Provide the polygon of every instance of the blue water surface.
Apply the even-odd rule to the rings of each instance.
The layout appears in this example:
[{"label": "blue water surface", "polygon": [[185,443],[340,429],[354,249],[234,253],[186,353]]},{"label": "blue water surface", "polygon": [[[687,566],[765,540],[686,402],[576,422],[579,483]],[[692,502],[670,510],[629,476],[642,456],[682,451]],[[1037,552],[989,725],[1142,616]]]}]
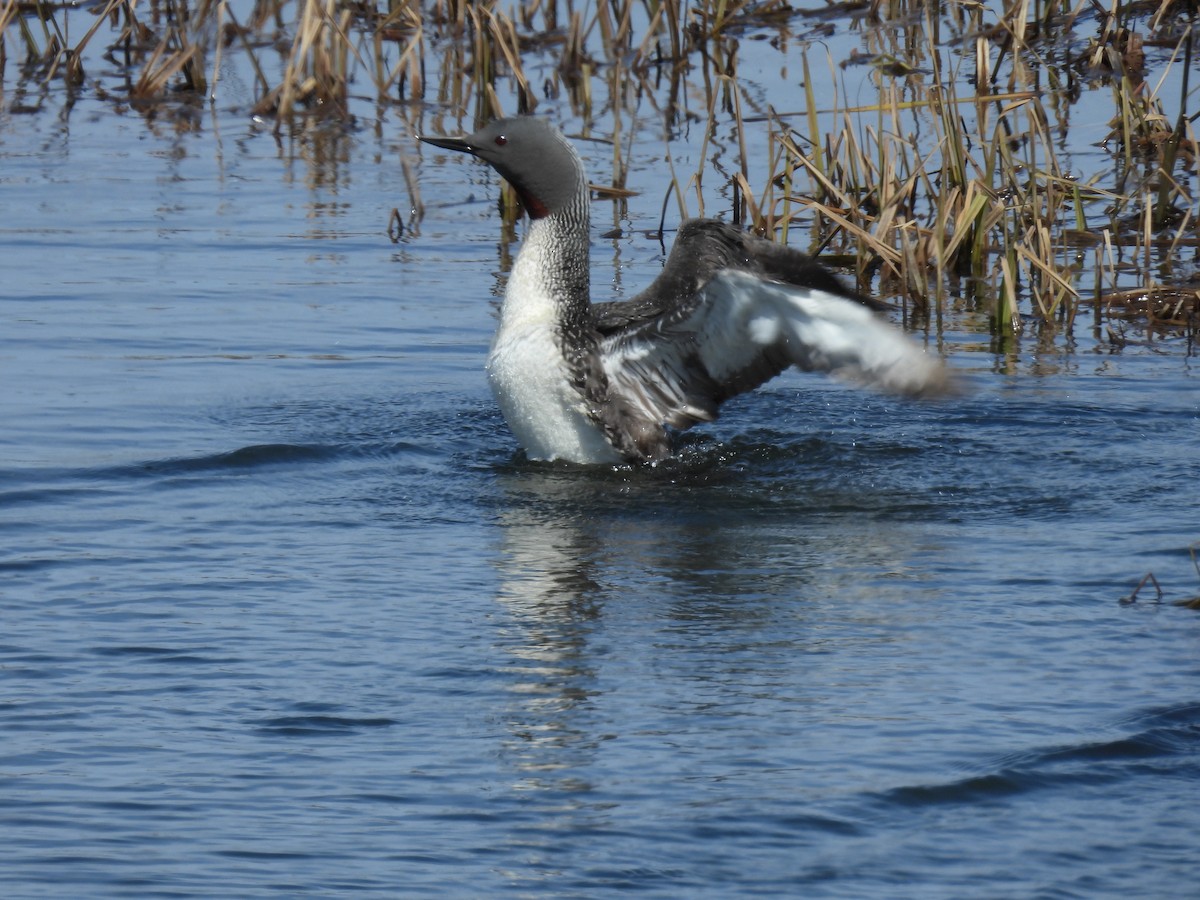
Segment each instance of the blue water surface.
[{"label": "blue water surface", "polygon": [[[1200,821],[1200,614],[1173,604],[1200,594],[1188,546],[1200,539],[1200,392],[1194,350],[1181,335],[1132,329],[1118,345],[1098,331],[995,348],[967,316],[914,335],[947,355],[966,389],[947,403],[917,406],[793,374],[729,405],[720,423],[685,438],[677,459],[651,469],[595,469],[525,462],[490,398],[481,368],[510,246],[495,219],[495,177],[469,161],[420,152],[402,122],[326,137],[338,152],[304,156],[247,117],[228,112],[188,133],[156,129],[85,94],[61,121],[43,114],[3,120],[0,382],[0,893],[9,898],[82,896],[691,897],[1182,897],[1200,876],[1194,844]],[[640,234],[659,217],[659,193],[633,206],[619,238],[594,237],[593,283],[632,289],[654,277],[662,250]],[[419,171],[427,212],[394,244],[385,233],[391,208],[408,209],[397,162],[404,153]],[[1121,602],[1150,571],[1165,591]]]}]

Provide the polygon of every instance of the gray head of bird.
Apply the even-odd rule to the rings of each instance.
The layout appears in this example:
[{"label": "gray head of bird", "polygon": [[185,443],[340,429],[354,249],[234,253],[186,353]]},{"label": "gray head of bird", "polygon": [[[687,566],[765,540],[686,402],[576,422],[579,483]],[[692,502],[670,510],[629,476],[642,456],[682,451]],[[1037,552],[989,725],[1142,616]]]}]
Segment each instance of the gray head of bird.
[{"label": "gray head of bird", "polygon": [[543,119],[530,116],[496,119],[470,135],[448,136],[420,135],[420,141],[445,149],[468,153],[489,164],[515,189],[530,218],[539,219],[567,209],[587,187],[583,167],[575,150],[558,129]]}]

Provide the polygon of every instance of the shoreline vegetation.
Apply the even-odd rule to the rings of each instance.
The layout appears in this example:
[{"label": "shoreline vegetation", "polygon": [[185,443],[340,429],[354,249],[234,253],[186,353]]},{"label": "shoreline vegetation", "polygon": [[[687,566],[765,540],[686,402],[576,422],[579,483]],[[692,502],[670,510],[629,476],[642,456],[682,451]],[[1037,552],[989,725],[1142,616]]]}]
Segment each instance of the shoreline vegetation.
[{"label": "shoreline vegetation", "polygon": [[[578,120],[585,133],[612,146],[612,168],[597,194],[625,203],[633,134],[654,119],[668,137],[685,127],[701,135],[700,169],[672,172],[662,217],[704,214],[719,193],[725,216],[849,271],[915,317],[940,318],[952,309],[983,317],[998,349],[1022,332],[1069,339],[1075,326],[1089,327],[1108,346],[1120,348],[1131,328],[1182,338],[1191,355],[1200,329],[1200,144],[1197,139],[1197,0],[1010,0],[1006,2],[879,0],[795,6],[783,0],[510,0],[472,4],[463,0],[259,0],[255,2],[104,0],[84,5],[0,0],[0,114],[8,127],[87,93],[155,121],[195,122],[209,105],[229,106],[223,82],[235,66],[246,115],[270,122],[279,136],[302,140],[321,130],[352,131],[365,116],[399,115],[414,134],[427,116],[469,130],[495,115],[555,109]],[[1081,173],[1065,166],[1072,106],[1084,90],[1112,105],[1107,136],[1086,154],[1096,170]],[[790,108],[777,109],[738,74],[741,62],[765,43],[791,60]],[[732,159],[719,173],[706,168],[708,144],[720,127],[736,135]],[[862,51],[834,60],[821,40],[836,29],[859,32]],[[422,203],[409,164],[402,159],[415,222]],[[747,133],[762,134],[767,153],[750,153]],[[850,81],[870,84],[849,98]]]}]

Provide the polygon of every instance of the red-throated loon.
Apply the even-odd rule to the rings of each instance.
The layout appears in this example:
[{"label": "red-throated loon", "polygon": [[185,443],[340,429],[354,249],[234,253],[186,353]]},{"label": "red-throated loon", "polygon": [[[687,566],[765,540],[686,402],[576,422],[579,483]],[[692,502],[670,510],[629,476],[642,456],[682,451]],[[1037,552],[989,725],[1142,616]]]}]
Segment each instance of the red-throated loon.
[{"label": "red-throated loon", "polygon": [[581,159],[562,133],[541,118],[519,117],[498,120],[466,136],[420,136],[420,140],[444,149],[467,152],[488,163],[514,187],[531,221],[510,275],[487,368],[490,385],[509,425],[530,459],[602,464],[660,460],[671,453],[671,433],[717,418],[720,403],[761,384],[792,365],[909,396],[937,395],[947,388],[947,374],[939,360],[924,353],[904,333],[874,314],[885,306],[848,290],[830,271],[803,254],[715,220],[697,219],[683,223],[661,274],[644,292],[627,301],[591,304],[589,284],[589,190]]}]

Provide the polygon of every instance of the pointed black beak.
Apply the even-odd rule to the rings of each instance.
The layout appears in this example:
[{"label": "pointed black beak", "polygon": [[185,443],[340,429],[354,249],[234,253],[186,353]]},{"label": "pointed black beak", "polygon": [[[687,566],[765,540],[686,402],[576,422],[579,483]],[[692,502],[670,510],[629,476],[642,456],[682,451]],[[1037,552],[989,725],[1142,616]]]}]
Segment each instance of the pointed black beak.
[{"label": "pointed black beak", "polygon": [[435,135],[429,136],[419,134],[418,139],[421,141],[443,149],[475,154],[475,148],[467,141],[466,136],[439,136]]}]

